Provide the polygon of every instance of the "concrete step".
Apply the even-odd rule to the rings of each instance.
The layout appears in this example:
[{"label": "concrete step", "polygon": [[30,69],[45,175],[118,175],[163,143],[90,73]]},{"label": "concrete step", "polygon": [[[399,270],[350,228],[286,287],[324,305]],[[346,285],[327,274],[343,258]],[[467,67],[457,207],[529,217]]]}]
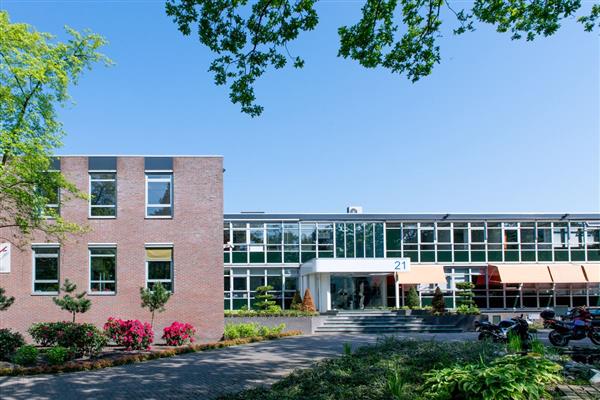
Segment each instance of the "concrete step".
[{"label": "concrete step", "polygon": [[431,326],[427,327],[353,327],[320,327],[316,329],[316,333],[381,333],[408,332],[439,333],[455,333],[462,332],[462,330],[458,328],[442,328],[435,326]]}]

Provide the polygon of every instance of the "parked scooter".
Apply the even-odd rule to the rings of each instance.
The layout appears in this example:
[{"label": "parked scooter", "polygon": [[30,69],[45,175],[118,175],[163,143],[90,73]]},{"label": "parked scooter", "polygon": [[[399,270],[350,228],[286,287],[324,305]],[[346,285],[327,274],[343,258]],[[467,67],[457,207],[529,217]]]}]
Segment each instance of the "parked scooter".
[{"label": "parked scooter", "polygon": [[499,324],[494,324],[487,321],[481,322],[475,320],[475,327],[477,332],[480,332],[478,338],[480,340],[491,340],[497,343],[507,343],[509,334],[513,333],[519,336],[523,341],[530,341],[532,337],[528,330],[528,322],[521,316],[519,317],[514,317],[510,319],[500,321]]},{"label": "parked scooter", "polygon": [[571,340],[581,340],[587,337],[596,345],[600,345],[600,327],[591,325],[591,315],[585,307],[576,307],[569,312],[566,317],[566,321],[558,320],[555,316],[555,312],[551,310],[544,310],[540,315],[544,321],[544,326],[553,330],[549,334],[549,340],[554,346],[561,347],[567,346]]}]

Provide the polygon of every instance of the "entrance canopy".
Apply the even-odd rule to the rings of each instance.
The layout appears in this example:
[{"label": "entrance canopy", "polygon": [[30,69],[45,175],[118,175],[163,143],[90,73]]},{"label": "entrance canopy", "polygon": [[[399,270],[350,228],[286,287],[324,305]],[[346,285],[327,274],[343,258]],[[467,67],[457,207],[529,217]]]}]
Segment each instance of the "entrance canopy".
[{"label": "entrance canopy", "polygon": [[439,265],[420,265],[416,266],[413,266],[409,272],[399,272],[396,274],[398,283],[403,284],[431,284],[446,285],[446,279],[443,266]]},{"label": "entrance canopy", "polygon": [[497,269],[499,274],[500,282],[505,283],[554,283],[548,269],[548,265],[514,264],[504,265],[500,264],[490,265],[490,267]]},{"label": "entrance canopy", "polygon": [[549,266],[550,272],[554,283],[588,283],[583,272],[582,266],[573,264],[555,264]]},{"label": "entrance canopy", "polygon": [[305,263],[300,266],[300,272],[301,276],[320,273],[338,273],[355,274],[378,275],[392,274],[397,266],[403,263],[410,263],[409,258],[395,258],[373,259],[341,259],[343,258],[333,259],[322,258],[318,259],[313,259]]},{"label": "entrance canopy", "polygon": [[590,283],[596,283],[600,282],[600,264],[584,264],[583,266],[587,279]]}]

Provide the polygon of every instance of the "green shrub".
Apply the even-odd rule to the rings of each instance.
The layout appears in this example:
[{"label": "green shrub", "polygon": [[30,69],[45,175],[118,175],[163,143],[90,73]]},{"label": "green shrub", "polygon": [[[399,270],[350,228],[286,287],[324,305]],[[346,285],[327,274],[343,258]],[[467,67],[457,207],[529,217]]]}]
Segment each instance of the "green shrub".
[{"label": "green shrub", "polygon": [[83,356],[94,357],[107,345],[107,339],[105,335],[92,324],[67,322],[52,322],[50,323],[39,323],[32,325],[28,331],[36,343],[42,346],[54,346],[56,345],[70,349],[74,356],[78,357]]},{"label": "green shrub", "polygon": [[68,349],[60,346],[56,346],[49,349],[46,353],[46,359],[50,365],[60,365],[65,363],[70,357],[70,353]]},{"label": "green shrub", "polygon": [[532,400],[553,397],[545,390],[548,385],[561,382],[562,378],[560,374],[561,366],[540,356],[528,355],[507,355],[488,364],[480,363],[460,365],[431,372],[426,374],[427,379],[424,385],[426,398],[441,400],[461,399],[472,400]]},{"label": "green shrub", "polygon": [[293,297],[290,305],[290,309],[295,310],[301,310],[302,306],[302,299],[298,290],[296,290]]},{"label": "green shrub", "polygon": [[418,294],[416,288],[413,286],[411,286],[408,292],[406,299],[406,304],[410,309],[414,309],[420,306],[420,303]]},{"label": "green shrub", "polygon": [[0,329],[0,361],[9,361],[17,349],[25,344],[24,338],[20,333],[11,331],[10,329]]},{"label": "green shrub", "polygon": [[443,293],[439,286],[437,286],[432,299],[432,312],[435,314],[444,314],[445,312],[445,301]]},{"label": "green shrub", "polygon": [[260,310],[267,310],[276,305],[276,301],[274,301],[274,295],[270,292],[274,290],[273,286],[267,285],[265,286],[260,286],[255,289],[256,291],[255,297],[257,301],[254,305],[256,307]]},{"label": "green shrub", "polygon": [[457,310],[457,314],[475,315],[480,314],[480,311],[473,299],[474,295],[472,289],[476,286],[470,282],[460,282],[455,284],[458,290],[456,295],[460,298],[457,301],[458,305]]},{"label": "green shrub", "polygon": [[266,310],[225,310],[224,313],[225,317],[306,317],[319,315],[319,312],[309,312],[298,310],[282,310],[276,306]]},{"label": "green shrub", "polygon": [[273,335],[281,333],[285,328],[285,324],[281,324],[275,327],[262,326],[256,323],[239,323],[235,324],[231,323],[225,324],[224,335],[224,339],[228,340],[233,339],[252,337]]},{"label": "green shrub", "polygon": [[37,358],[39,353],[38,349],[32,345],[24,345],[18,349],[15,353],[13,357],[13,361],[17,364],[25,366],[29,366],[33,365],[37,362]]}]

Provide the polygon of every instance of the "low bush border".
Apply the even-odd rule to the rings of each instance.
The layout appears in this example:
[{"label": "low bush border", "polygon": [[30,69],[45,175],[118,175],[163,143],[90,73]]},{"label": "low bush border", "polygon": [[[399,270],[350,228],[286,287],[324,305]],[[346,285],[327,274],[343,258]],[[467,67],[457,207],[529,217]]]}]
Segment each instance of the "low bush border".
[{"label": "low bush border", "polygon": [[0,376],[8,376],[31,375],[62,373],[94,370],[163,358],[172,357],[178,355],[205,351],[277,339],[292,336],[302,335],[302,331],[296,330],[286,332],[277,334],[220,341],[202,344],[192,344],[180,347],[162,350],[152,350],[148,352],[133,354],[125,354],[121,356],[110,359],[103,359],[76,361],[70,361],[61,365],[49,365],[30,367],[20,367],[0,369]]},{"label": "low bush border", "polygon": [[246,317],[288,317],[292,318],[301,317],[312,317],[321,315],[317,312],[311,312],[296,310],[282,310],[277,312],[265,310],[226,310],[224,314],[225,318]]}]

